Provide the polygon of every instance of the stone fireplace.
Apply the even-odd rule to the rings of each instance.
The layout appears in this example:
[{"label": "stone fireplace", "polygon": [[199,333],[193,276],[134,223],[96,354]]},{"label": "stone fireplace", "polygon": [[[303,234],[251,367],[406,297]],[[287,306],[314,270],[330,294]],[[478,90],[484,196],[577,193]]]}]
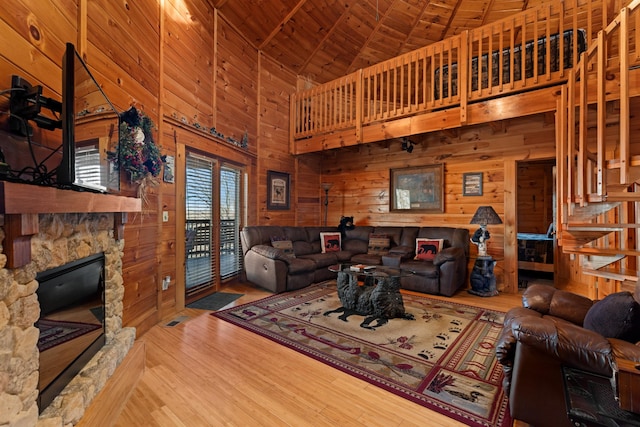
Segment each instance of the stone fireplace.
[{"label": "stone fireplace", "polygon": [[[2,248],[0,255],[0,425],[19,426],[62,426],[75,425],[82,417],[88,405],[103,387],[134,343],[135,328],[122,328],[123,297],[122,260],[124,245],[122,237],[121,213],[109,212],[113,209],[126,209],[121,206],[106,208],[101,202],[91,208],[102,209],[108,212],[73,213],[39,213],[29,221],[24,220],[25,214],[13,214],[7,200],[7,183],[4,183],[0,196],[2,226],[0,233]],[[105,275],[105,344],[40,415],[37,404],[39,356],[37,345],[40,331],[34,326],[41,312],[36,292],[38,287],[36,274],[99,253],[104,253]],[[31,223],[32,229],[16,233],[14,221],[16,217]],[[104,197],[106,201],[124,197],[92,194],[89,198]],[[73,204],[63,203],[66,207],[60,210],[75,210]],[[56,212],[55,202],[48,205]],[[45,205],[51,201],[46,199],[39,202]],[[92,204],[83,202],[85,209]],[[139,209],[139,202],[132,205]]]}]

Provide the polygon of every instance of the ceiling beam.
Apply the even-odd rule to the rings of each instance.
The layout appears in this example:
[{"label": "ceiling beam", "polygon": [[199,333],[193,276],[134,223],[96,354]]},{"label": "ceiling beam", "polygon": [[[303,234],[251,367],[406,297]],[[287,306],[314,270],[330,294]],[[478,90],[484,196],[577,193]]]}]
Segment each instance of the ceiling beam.
[{"label": "ceiling beam", "polygon": [[393,0],[391,6],[387,8],[381,19],[379,16],[379,11],[376,6],[375,14],[377,23],[365,41],[361,46],[359,50],[357,55],[355,55],[352,61],[347,69],[347,74],[353,72],[356,60],[360,58],[363,52],[367,47],[371,41],[374,35],[378,34],[378,32],[389,12],[399,0]]},{"label": "ceiling beam", "polygon": [[[347,12],[341,14],[339,19],[335,22],[331,29],[329,29],[321,40],[317,44],[315,48],[305,61],[301,64],[299,72],[305,69],[311,60],[316,56],[318,52],[324,44],[324,43],[329,37],[333,33],[334,29],[340,25],[348,16]],[[349,14],[351,9],[349,8]]]},{"label": "ceiling beam", "polygon": [[401,44],[401,51],[405,51],[405,47],[411,35],[415,30],[421,17],[424,15],[427,7],[431,2],[430,0],[424,2],[420,13],[416,15],[412,23],[411,27],[411,31],[406,35],[405,39]]},{"label": "ceiling beam", "polygon": [[308,0],[300,0],[293,9],[292,8],[286,16],[272,31],[258,47],[259,50],[263,50],[266,45],[277,35],[299,10],[306,2]]}]

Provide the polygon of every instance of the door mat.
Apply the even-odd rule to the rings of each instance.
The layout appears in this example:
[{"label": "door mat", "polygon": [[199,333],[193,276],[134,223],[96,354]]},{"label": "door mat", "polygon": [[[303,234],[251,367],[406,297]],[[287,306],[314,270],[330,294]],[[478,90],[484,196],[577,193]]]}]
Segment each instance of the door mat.
[{"label": "door mat", "polygon": [[310,286],[301,290],[274,295],[261,300],[216,312],[211,315],[239,326],[375,385],[470,426],[487,426],[504,427],[513,425],[508,408],[508,398],[502,387],[503,370],[496,357],[495,347],[502,328],[504,313],[420,296],[403,295],[405,311],[414,316],[414,320],[399,318],[390,319],[387,323],[368,328],[361,327],[364,317],[353,313],[343,320],[333,310],[342,306],[337,294],[335,281]]},{"label": "door mat", "polygon": [[222,292],[217,292],[207,296],[193,302],[187,305],[188,308],[200,309],[205,310],[216,311],[224,307],[239,298],[245,294],[228,293]]}]

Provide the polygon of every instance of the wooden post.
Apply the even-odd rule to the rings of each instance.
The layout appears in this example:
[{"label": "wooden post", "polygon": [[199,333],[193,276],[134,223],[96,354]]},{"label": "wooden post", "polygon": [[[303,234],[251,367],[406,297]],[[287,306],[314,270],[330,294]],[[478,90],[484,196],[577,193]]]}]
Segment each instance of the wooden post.
[{"label": "wooden post", "polygon": [[[459,52],[460,57],[458,69],[458,88],[460,99],[460,125],[466,125],[468,118],[468,111],[467,111],[469,91],[468,68],[465,64],[469,64],[469,31],[467,30],[461,33],[460,46]],[[450,70],[450,75],[452,72],[452,63],[449,64]],[[440,98],[443,99],[442,92]],[[452,95],[450,91],[448,95]],[[442,71],[440,76],[443,76]]]},{"label": "wooden post", "polygon": [[517,214],[517,162],[512,159],[504,161],[504,183],[509,183],[509,187],[504,187],[504,288],[504,292],[511,293],[517,293],[517,287],[518,264],[517,253]]},{"label": "wooden post", "polygon": [[604,42],[604,34],[602,30],[598,34],[596,47],[597,51],[597,124],[597,179],[596,188],[598,196],[603,196],[606,191],[605,154],[606,109],[605,87],[606,83],[605,72],[606,74],[606,45]]},{"label": "wooden post", "polygon": [[356,124],[355,122],[356,139],[357,143],[362,143],[362,132],[363,110],[364,106],[363,105],[363,73],[362,68],[356,72]]}]

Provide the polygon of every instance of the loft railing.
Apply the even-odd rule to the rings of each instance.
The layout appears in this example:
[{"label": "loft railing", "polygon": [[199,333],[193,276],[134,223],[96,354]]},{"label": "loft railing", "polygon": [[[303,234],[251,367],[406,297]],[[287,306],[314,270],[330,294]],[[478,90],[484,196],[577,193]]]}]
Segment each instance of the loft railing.
[{"label": "loft railing", "polygon": [[297,141],[337,131],[354,130],[356,141],[361,141],[361,127],[377,122],[391,120],[452,107],[460,107],[461,122],[465,123],[466,105],[471,102],[566,82],[568,70],[578,62],[579,55],[612,17],[612,3],[605,0],[568,0],[555,1],[447,39],[355,72],[334,81],[295,93],[291,96],[291,122],[292,148]]}]

